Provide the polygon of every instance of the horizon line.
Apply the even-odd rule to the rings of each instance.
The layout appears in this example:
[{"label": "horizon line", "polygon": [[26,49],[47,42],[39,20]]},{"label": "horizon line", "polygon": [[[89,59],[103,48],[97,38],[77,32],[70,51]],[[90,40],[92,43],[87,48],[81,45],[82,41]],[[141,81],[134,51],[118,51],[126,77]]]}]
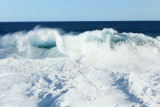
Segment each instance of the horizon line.
[{"label": "horizon line", "polygon": [[126,21],[131,22],[133,22],[138,21],[136,22],[141,21],[160,21],[160,20],[114,20],[100,21],[93,21],[95,20],[91,21],[86,21],[88,20],[84,21],[0,21],[0,23],[4,23],[7,22],[5,23],[10,22],[128,22]]}]

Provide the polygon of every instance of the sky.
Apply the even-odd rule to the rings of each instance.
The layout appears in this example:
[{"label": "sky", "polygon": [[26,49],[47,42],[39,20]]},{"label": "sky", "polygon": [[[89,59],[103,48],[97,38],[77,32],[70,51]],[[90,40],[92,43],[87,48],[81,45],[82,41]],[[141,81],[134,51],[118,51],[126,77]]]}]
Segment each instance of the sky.
[{"label": "sky", "polygon": [[160,0],[0,0],[0,22],[13,21],[116,21],[135,20],[160,20]]}]

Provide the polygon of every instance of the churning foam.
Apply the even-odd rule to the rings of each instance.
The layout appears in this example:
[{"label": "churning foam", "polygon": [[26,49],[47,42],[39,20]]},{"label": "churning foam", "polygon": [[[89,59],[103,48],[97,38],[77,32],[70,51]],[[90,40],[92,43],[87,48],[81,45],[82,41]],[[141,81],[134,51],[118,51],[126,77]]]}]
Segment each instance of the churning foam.
[{"label": "churning foam", "polygon": [[112,29],[108,29],[89,31],[80,34],[68,33],[61,33],[61,31],[56,29],[40,28],[35,28],[34,30],[27,32],[20,32],[5,35],[0,38],[0,106],[3,107],[9,106],[16,107],[28,106],[37,107],[64,107],[68,106],[75,107],[111,107],[118,107],[130,106],[128,107],[152,106],[156,107],[160,106],[160,53],[160,37],[154,38],[142,34],[134,33],[119,33]]}]

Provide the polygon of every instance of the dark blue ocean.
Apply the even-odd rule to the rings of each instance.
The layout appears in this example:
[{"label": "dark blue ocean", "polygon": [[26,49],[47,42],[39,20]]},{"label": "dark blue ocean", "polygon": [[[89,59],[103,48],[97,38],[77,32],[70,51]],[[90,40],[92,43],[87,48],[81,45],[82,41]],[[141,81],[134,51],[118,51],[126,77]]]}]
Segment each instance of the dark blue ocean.
[{"label": "dark blue ocean", "polygon": [[0,34],[1,36],[8,33],[12,33],[20,31],[26,31],[26,32],[33,29],[37,26],[48,28],[56,28],[61,29],[66,32],[76,32],[81,33],[87,31],[97,30],[101,30],[105,28],[112,28],[119,32],[120,33],[124,32],[128,33],[132,32],[133,33],[142,33],[148,36],[155,37],[159,36],[160,34],[160,21],[87,21],[83,22],[0,22]]}]

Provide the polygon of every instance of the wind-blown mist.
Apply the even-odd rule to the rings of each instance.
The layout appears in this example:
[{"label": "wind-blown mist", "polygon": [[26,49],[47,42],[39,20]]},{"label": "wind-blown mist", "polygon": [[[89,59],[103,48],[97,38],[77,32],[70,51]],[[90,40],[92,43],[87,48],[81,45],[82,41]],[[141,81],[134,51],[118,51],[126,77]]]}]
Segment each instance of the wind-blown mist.
[{"label": "wind-blown mist", "polygon": [[160,37],[153,38],[140,33],[119,33],[113,29],[108,29],[89,31],[77,34],[78,33],[65,33],[58,29],[40,28],[36,28],[28,32],[18,32],[1,36],[0,41],[0,74],[0,91],[0,106],[21,106],[26,107],[29,105],[43,107],[49,106],[53,107],[58,106],[64,107],[65,106],[77,107],[88,106],[102,107],[107,106],[159,106],[160,102],[160,83],[159,85],[160,77]]}]

